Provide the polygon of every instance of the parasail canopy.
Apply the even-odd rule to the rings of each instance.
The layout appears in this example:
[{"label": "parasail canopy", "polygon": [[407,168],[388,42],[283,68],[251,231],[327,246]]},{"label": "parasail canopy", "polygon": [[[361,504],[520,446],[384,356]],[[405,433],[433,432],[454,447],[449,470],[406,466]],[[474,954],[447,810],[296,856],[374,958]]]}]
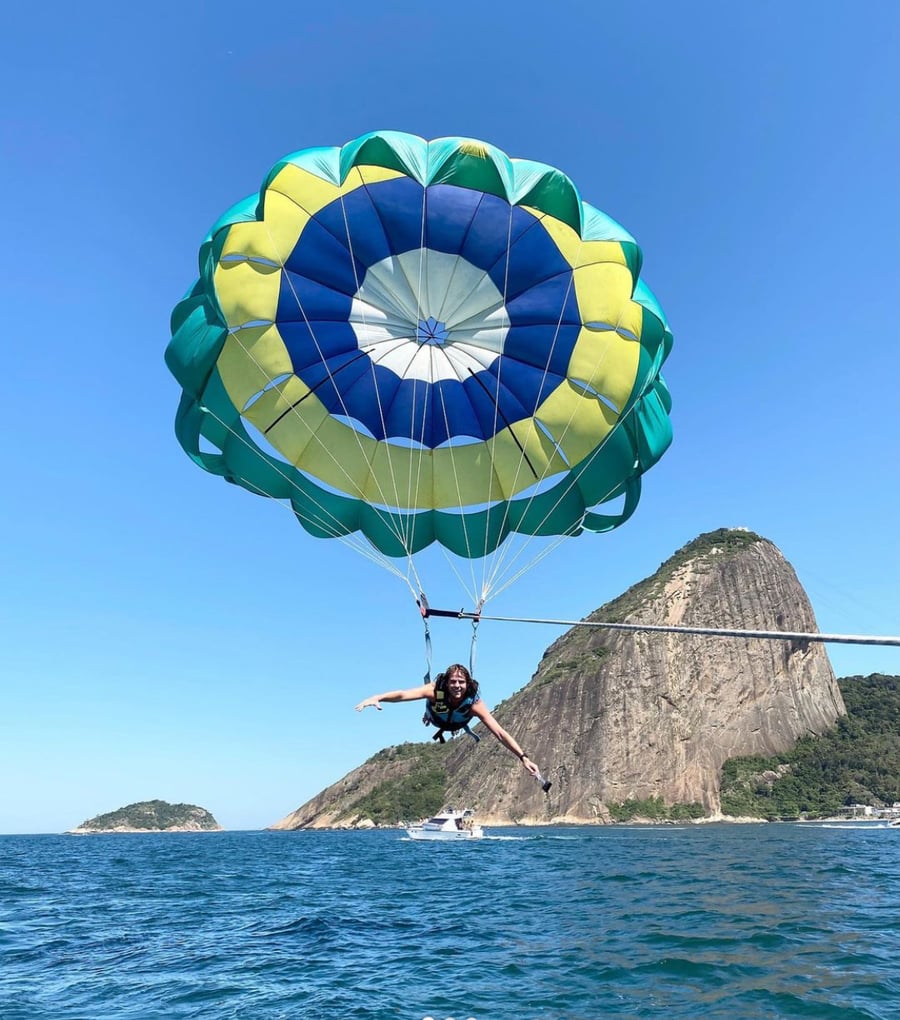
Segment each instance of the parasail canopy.
[{"label": "parasail canopy", "polygon": [[490,144],[465,138],[424,139],[397,132],[374,132],[339,147],[305,149],[277,162],[256,194],[230,209],[213,227],[199,251],[199,279],[174,311],[166,362],[184,390],[175,425],[179,442],[198,465],[253,492],[288,502],[303,528],[318,537],[361,536],[384,557],[408,557],[435,542],[466,560],[488,556],[510,535],[566,536],[614,528],[630,516],[638,501],[642,474],[658,460],[671,441],[669,395],[659,371],[673,343],[661,308],[640,277],[641,249],[622,227],[583,200],[567,175],[545,164],[510,158]]}]

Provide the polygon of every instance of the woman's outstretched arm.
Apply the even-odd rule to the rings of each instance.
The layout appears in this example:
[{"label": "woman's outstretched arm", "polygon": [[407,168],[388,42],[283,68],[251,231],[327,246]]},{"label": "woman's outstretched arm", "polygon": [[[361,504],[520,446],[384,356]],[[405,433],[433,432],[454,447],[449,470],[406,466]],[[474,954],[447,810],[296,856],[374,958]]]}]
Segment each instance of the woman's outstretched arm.
[{"label": "woman's outstretched arm", "polygon": [[531,761],[518,743],[496,720],[480,700],[472,706],[472,712],[501,743],[517,757],[521,760],[523,767],[532,775],[536,777],[539,773],[538,765]]},{"label": "woman's outstretched arm", "polygon": [[433,684],[429,683],[415,688],[396,690],[370,696],[355,706],[356,711],[361,711],[367,707],[374,707],[380,711],[382,701],[392,703],[417,700],[429,698],[433,695]]}]

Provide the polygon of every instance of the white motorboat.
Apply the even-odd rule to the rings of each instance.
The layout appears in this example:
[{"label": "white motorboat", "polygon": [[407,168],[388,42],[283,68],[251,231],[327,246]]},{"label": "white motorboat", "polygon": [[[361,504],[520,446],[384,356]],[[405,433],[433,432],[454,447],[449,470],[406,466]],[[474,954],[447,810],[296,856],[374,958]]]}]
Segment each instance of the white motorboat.
[{"label": "white motorboat", "polygon": [[895,818],[889,822],[889,827],[900,828],[900,818]]},{"label": "white motorboat", "polygon": [[484,832],[481,826],[476,823],[473,810],[467,809],[460,811],[449,809],[435,815],[426,821],[407,827],[406,831],[410,838],[417,840],[459,841],[483,838]]}]

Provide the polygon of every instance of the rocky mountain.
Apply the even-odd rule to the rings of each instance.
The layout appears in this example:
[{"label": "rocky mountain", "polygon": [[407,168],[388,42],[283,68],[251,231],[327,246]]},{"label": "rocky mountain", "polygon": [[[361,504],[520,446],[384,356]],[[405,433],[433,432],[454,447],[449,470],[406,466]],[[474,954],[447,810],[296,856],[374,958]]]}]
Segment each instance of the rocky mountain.
[{"label": "rocky mountain", "polygon": [[[817,643],[606,630],[576,626],[550,645],[530,682],[493,712],[554,782],[548,796],[489,734],[477,746],[464,737],[443,748],[408,745],[381,753],[272,827],[291,828],[358,824],[375,803],[385,803],[396,784],[411,784],[428,768],[443,775],[442,801],[475,808],[487,824],[603,823],[618,817],[629,804],[687,805],[693,814],[715,816],[720,810],[721,766],[730,758],[775,755],[791,749],[800,737],[825,733],[846,710],[823,645]],[[810,633],[818,630],[810,603],[790,564],[772,543],[746,530],[722,530],[698,537],[665,562],[656,573],[590,615],[586,620]]]},{"label": "rocky mountain", "polygon": [[769,819],[846,816],[851,804],[865,805],[893,816],[892,805],[900,805],[900,675],[853,675],[838,680],[847,712],[824,736],[802,739],[788,752],[770,757],[733,758],[722,768],[722,810],[729,815],[762,817]]},{"label": "rocky mountain", "polygon": [[161,800],[153,800],[142,802],[137,802],[111,812],[99,815],[82,823],[70,832],[79,834],[105,832],[220,831],[221,827],[206,809],[188,804],[171,804]]}]

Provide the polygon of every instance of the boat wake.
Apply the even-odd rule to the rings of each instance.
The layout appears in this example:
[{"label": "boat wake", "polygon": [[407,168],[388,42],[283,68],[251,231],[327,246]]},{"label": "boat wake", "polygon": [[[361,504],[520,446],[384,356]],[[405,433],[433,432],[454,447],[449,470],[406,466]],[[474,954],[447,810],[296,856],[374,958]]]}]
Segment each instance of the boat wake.
[{"label": "boat wake", "polygon": [[823,823],[816,827],[840,830],[862,830],[866,831],[888,829],[893,827],[886,823],[849,824],[841,823]]}]

